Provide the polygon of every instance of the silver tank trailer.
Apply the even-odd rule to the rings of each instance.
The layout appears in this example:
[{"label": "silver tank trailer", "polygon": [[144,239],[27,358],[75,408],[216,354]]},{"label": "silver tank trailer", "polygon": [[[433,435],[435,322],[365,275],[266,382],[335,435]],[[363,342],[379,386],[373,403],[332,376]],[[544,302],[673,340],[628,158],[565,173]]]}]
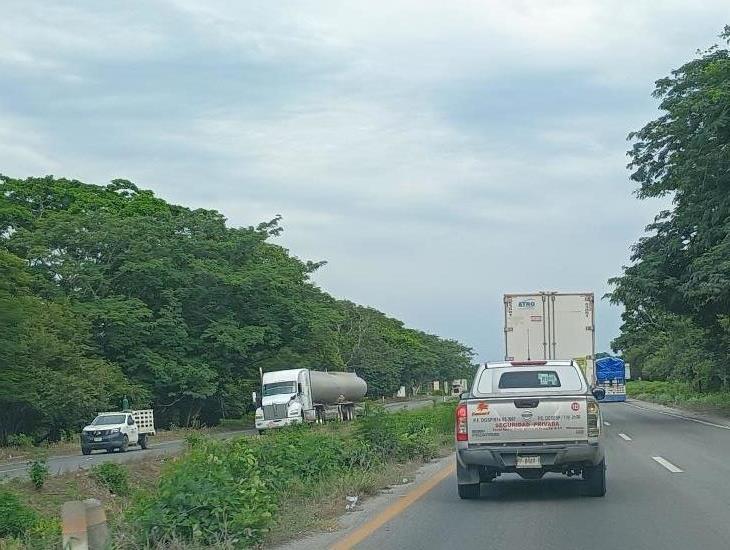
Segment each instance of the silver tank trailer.
[{"label": "silver tank trailer", "polygon": [[357,402],[363,399],[367,390],[367,384],[364,380],[353,373],[345,372],[323,372],[310,370],[310,379],[312,391],[312,398],[314,403],[327,404],[334,404],[344,402]]}]

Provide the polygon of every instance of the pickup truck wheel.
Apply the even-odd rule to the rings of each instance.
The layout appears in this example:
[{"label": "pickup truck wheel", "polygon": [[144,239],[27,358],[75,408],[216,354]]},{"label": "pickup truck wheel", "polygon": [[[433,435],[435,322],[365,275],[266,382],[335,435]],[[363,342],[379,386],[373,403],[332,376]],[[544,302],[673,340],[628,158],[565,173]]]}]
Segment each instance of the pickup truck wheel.
[{"label": "pickup truck wheel", "polygon": [[265,432],[265,430],[263,429],[259,429],[258,432],[259,435],[263,435]]},{"label": "pickup truck wheel", "polygon": [[121,447],[119,448],[120,452],[126,452],[128,448],[129,442],[128,436],[125,434],[123,438],[123,442]]},{"label": "pickup truck wheel", "polygon": [[461,499],[475,499],[479,498],[480,494],[480,483],[474,484],[458,484],[458,494]]},{"label": "pickup truck wheel", "polygon": [[605,459],[597,465],[583,469],[583,477],[585,485],[585,489],[586,495],[596,497],[603,497],[606,493],[606,468]]},{"label": "pickup truck wheel", "polygon": [[82,447],[81,450],[83,455],[90,455],[91,452],[91,448],[87,447]]},{"label": "pickup truck wheel", "polygon": [[146,434],[143,434],[139,436],[139,445],[143,450],[147,449],[148,445],[147,438]]}]

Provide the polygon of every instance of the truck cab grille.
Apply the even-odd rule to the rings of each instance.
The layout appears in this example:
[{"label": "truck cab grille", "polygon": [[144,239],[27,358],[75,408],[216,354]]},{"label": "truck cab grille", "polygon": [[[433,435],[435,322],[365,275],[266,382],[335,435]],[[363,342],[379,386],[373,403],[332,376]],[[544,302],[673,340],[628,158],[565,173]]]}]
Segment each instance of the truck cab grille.
[{"label": "truck cab grille", "polygon": [[287,404],[273,404],[271,405],[263,405],[264,420],[274,420],[286,418],[287,414]]}]

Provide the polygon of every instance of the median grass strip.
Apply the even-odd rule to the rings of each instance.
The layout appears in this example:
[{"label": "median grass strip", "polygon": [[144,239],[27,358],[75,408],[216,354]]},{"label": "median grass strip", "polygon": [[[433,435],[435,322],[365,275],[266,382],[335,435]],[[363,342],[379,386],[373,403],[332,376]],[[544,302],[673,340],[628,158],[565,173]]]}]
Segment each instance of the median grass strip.
[{"label": "median grass strip", "polygon": [[[445,404],[417,410],[386,414],[377,408],[369,408],[367,416],[354,422],[299,427],[273,431],[261,437],[245,437],[224,441],[193,435],[188,439],[189,449],[178,457],[151,459],[113,467],[114,471],[80,472],[50,479],[41,491],[34,490],[28,481],[14,480],[4,486],[39,517],[56,522],[62,501],[96,497],[104,502],[114,537],[114,549],[121,550],[144,548],[241,548],[267,546],[303,535],[308,532],[334,528],[347,503],[347,496],[364,497],[409,478],[421,463],[437,456],[452,442],[453,405]],[[9,539],[0,540],[0,548],[34,548],[27,533],[15,533],[12,547]],[[124,478],[129,481],[125,490],[111,490],[110,484]]]},{"label": "median grass strip", "polygon": [[710,412],[730,417],[730,391],[712,391],[702,392],[694,389],[687,383],[672,381],[629,381],[627,385],[627,395],[632,398],[685,409],[702,412]]}]

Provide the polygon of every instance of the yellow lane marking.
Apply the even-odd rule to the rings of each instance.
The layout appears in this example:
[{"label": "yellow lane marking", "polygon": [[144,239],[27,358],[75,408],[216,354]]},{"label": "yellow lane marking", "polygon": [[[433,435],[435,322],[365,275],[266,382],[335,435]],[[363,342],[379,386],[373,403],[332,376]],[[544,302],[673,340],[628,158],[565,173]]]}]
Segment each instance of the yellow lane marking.
[{"label": "yellow lane marking", "polygon": [[402,513],[410,506],[430,491],[442,481],[454,473],[456,465],[452,462],[449,466],[444,467],[427,480],[423,482],[416,487],[397,501],[386,508],[377,515],[338,541],[330,547],[330,550],[349,550],[366,539],[385,524]]}]

